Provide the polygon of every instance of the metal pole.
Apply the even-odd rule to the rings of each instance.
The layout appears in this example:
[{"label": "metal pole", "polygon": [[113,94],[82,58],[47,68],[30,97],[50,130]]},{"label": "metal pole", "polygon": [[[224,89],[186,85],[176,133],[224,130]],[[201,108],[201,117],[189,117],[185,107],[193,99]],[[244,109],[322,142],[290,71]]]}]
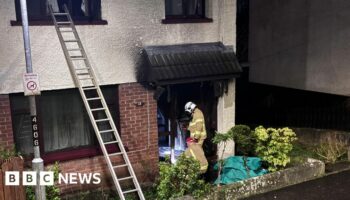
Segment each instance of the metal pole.
[{"label": "metal pole", "polygon": [[[23,36],[25,53],[26,67],[26,72],[28,73],[33,73],[32,66],[31,52],[30,43],[29,31],[28,20],[27,7],[26,0],[20,0],[21,10],[22,23],[23,31]],[[40,157],[40,150],[39,145],[34,145],[34,158],[32,161],[32,165],[33,171],[37,171],[37,184],[35,190],[35,192],[36,200],[46,200],[46,195],[45,186],[40,186],[39,172],[44,170],[44,166],[43,161]],[[36,107],[35,96],[32,95],[32,96],[27,97],[29,98],[30,110],[31,118],[35,117],[36,120]]]}]

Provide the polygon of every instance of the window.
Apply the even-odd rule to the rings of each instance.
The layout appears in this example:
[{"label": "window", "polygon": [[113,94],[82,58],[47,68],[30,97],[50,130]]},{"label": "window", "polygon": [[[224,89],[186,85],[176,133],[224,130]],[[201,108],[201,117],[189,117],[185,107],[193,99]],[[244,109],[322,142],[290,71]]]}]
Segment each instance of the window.
[{"label": "window", "polygon": [[172,18],[186,18],[190,19],[199,18],[205,18],[205,9],[204,11],[205,6],[204,4],[205,0],[165,0],[165,4],[166,8],[165,9],[166,13],[166,17],[167,19]]},{"label": "window", "polygon": [[[43,92],[37,103],[37,110],[39,122],[40,144],[40,148],[44,159],[48,158],[44,161],[65,160],[95,155],[99,152],[97,147],[99,146],[94,132],[79,93],[77,90],[61,90],[59,91]],[[13,125],[16,147],[22,154],[27,155],[33,153],[31,125],[28,99],[22,95],[11,95],[11,105]],[[102,90],[114,121],[117,122],[118,111],[117,98],[117,87],[104,87]],[[104,141],[109,141],[113,139],[112,134],[103,134]],[[102,123],[98,126],[100,130],[105,130],[104,126],[108,126]],[[104,114],[97,112],[95,116]],[[97,118],[105,118],[103,115]]]},{"label": "window", "polygon": [[207,18],[205,9],[206,5],[205,4],[206,0],[165,0],[165,19],[162,20],[162,23],[166,24],[181,23],[195,23],[212,22],[213,20],[209,18]]},{"label": "window", "polygon": [[[31,0],[27,2],[28,17],[30,21],[46,20],[50,19],[48,6],[51,5],[55,13],[56,12],[64,12],[63,5],[67,5],[73,19],[76,20],[87,20],[91,21],[96,20],[101,20],[101,0]],[[15,0],[16,12],[17,21],[21,21],[20,0]]]}]

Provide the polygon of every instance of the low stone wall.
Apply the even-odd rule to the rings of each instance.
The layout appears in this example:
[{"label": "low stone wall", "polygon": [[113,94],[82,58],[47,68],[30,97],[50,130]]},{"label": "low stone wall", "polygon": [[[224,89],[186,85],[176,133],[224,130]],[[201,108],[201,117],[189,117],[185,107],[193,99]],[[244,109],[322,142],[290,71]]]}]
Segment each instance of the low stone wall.
[{"label": "low stone wall", "polygon": [[261,176],[234,183],[229,185],[222,186],[214,190],[206,199],[209,200],[234,199],[238,199],[261,193],[267,192],[303,182],[322,176],[325,172],[325,166],[323,162],[313,159],[308,159],[308,161],[300,165],[273,173],[268,174]]},{"label": "low stone wall", "polygon": [[295,132],[298,138],[298,142],[299,142],[305,145],[316,145],[321,143],[321,141],[327,137],[332,136],[336,136],[343,141],[347,142],[350,146],[350,132],[333,130],[322,129],[306,128],[301,128],[291,127]]}]

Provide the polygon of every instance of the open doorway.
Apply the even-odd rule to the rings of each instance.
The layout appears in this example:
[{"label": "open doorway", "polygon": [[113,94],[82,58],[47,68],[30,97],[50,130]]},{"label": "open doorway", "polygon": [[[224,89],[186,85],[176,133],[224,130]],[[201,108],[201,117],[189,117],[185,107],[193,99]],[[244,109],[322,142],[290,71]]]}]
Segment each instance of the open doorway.
[{"label": "open doorway", "polygon": [[158,100],[158,119],[159,141],[159,154],[161,159],[166,156],[170,156],[170,150],[174,149],[175,155],[179,155],[186,148],[185,139],[189,137],[189,133],[181,128],[189,122],[190,117],[185,114],[184,109],[185,104],[189,101],[194,102],[204,115],[207,134],[207,138],[204,143],[203,148],[207,157],[216,156],[216,145],[211,144],[211,140],[217,129],[217,98],[214,89],[214,83],[208,81],[206,82],[179,84],[164,86],[164,90]]}]

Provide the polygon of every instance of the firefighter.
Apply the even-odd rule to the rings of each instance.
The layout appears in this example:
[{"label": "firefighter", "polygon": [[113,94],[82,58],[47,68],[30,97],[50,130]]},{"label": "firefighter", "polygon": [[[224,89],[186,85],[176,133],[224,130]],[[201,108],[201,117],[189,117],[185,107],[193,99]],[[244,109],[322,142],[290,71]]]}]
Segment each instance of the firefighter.
[{"label": "firefighter", "polygon": [[189,124],[188,129],[190,132],[190,137],[194,139],[202,148],[203,144],[203,143],[207,136],[206,132],[204,116],[201,110],[192,102],[189,102],[185,104],[185,112],[186,112],[190,114],[192,118]]}]

